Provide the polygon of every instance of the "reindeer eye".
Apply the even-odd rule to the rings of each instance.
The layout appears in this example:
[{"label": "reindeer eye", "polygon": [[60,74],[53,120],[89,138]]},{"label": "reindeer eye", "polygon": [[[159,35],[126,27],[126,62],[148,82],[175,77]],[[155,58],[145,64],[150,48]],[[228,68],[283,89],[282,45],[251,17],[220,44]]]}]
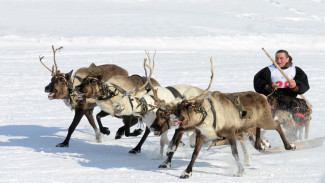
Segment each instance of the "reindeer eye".
[{"label": "reindeer eye", "polygon": [[91,85],[96,85],[97,83],[95,79],[91,79],[90,82]]},{"label": "reindeer eye", "polygon": [[165,112],[164,111],[160,113],[160,116],[163,118],[167,117],[166,116]]},{"label": "reindeer eye", "polygon": [[58,82],[61,83],[65,83],[65,79],[61,77],[59,79],[58,77]]}]

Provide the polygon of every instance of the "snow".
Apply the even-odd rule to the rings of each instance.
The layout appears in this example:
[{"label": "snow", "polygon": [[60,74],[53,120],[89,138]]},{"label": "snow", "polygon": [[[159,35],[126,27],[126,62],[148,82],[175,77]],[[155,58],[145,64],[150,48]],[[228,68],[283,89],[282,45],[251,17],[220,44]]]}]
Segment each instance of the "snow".
[{"label": "snow", "polygon": [[[248,148],[252,156],[251,166],[246,167],[246,175],[239,177],[231,176],[238,170],[235,161],[228,146],[214,147],[207,151],[208,145],[204,145],[194,165],[192,178],[183,181],[179,177],[190,161],[192,150],[189,145],[188,138],[184,137],[185,146],[179,148],[175,155],[170,169],[159,169],[158,165],[164,160],[159,159],[159,138],[150,134],[140,154],[132,155],[127,152],[137,144],[141,137],[124,137],[118,141],[114,139],[115,132],[122,124],[120,119],[109,117],[103,118],[103,124],[111,130],[111,136],[104,136],[102,144],[95,142],[94,132],[84,117],[72,136],[69,148],[58,148],[54,146],[63,141],[74,114],[61,100],[48,100],[44,88],[50,81],[50,74],[39,62],[38,55],[45,55],[44,62],[49,66],[53,64],[51,45],[65,47],[57,56],[57,61],[60,71],[65,72],[88,66],[93,62],[97,64],[114,63],[128,70],[130,74],[144,75],[142,64],[145,55],[144,50],[157,51],[155,70],[153,76],[163,86],[178,84],[189,84],[203,88],[207,87],[210,78],[209,57],[213,57],[216,76],[211,90],[230,92],[253,90],[252,82],[254,74],[271,62],[261,50],[262,46],[272,55],[279,49],[286,49],[293,57],[295,64],[303,69],[308,75],[311,88],[305,95],[313,106],[312,120],[309,135],[309,139],[324,136],[325,126],[322,117],[325,110],[324,59],[325,61],[325,0],[234,0],[230,1],[216,0],[154,0],[58,0],[54,1],[48,0],[0,0],[0,86],[0,182],[186,182],[209,182],[213,181],[226,182],[325,182],[325,145],[309,149],[267,154],[260,153],[247,143]],[[281,147],[281,140],[277,133],[269,131],[265,134],[273,147]],[[173,132],[169,132],[168,136],[172,138]],[[100,112],[96,107],[94,114]]]}]

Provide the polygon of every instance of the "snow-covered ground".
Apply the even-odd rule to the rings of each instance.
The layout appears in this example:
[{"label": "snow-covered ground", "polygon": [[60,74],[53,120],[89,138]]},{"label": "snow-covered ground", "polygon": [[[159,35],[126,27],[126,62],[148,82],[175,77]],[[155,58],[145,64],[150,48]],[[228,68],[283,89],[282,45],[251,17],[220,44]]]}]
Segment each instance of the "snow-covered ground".
[{"label": "snow-covered ground", "polygon": [[[308,76],[311,88],[304,96],[313,104],[313,111],[309,139],[324,136],[325,128],[323,117],[325,110],[325,75],[325,0],[250,0],[246,1],[236,0],[229,1],[215,0],[137,0],[67,0],[28,0],[0,0],[0,112],[0,182],[186,182],[319,182],[325,182],[325,145],[309,149],[269,154],[261,154],[247,143],[252,157],[251,166],[246,167],[246,175],[242,177],[232,177],[237,168],[228,146],[214,147],[207,152],[208,145],[203,147],[194,166],[192,178],[182,181],[179,176],[189,163],[192,151],[185,136],[186,145],[177,151],[170,169],[157,169],[158,165],[162,162],[158,155],[159,138],[150,134],[142,149],[141,154],[132,155],[127,152],[135,146],[142,136],[114,140],[114,133],[122,125],[121,120],[109,117],[103,119],[104,125],[109,127],[112,134],[104,137],[102,143],[96,143],[93,131],[86,119],[82,120],[72,136],[69,148],[58,148],[54,145],[63,141],[74,114],[61,100],[49,101],[43,88],[50,82],[50,74],[39,62],[39,55],[45,55],[44,62],[51,66],[53,63],[51,45],[65,47],[57,56],[57,63],[62,72],[76,71],[80,67],[88,66],[93,62],[97,64],[115,63],[128,70],[130,74],[144,75],[142,64],[145,55],[144,50],[157,51],[155,71],[152,76],[164,86],[183,83],[206,88],[210,79],[209,58],[213,57],[216,76],[211,90],[230,92],[253,90],[252,80],[255,73],[265,66],[271,63],[260,48],[264,47],[272,55],[279,49],[286,49],[293,57],[294,63],[304,69]],[[281,146],[280,137],[273,131],[265,133],[273,147]]]}]

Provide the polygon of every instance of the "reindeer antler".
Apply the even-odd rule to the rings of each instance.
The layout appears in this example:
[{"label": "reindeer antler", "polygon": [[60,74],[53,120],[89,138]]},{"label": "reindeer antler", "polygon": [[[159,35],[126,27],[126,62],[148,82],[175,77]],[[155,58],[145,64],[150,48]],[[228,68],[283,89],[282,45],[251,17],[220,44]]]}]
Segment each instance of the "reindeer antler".
[{"label": "reindeer antler", "polygon": [[[143,64],[145,72],[145,73],[147,80],[141,87],[136,89],[136,91],[140,91],[142,89],[149,83],[150,86],[152,87],[151,79],[154,68],[154,61],[156,53],[156,51],[155,51],[152,62],[151,63],[151,58],[149,52],[145,51],[149,61],[149,64],[147,64],[147,60],[145,57],[144,62],[144,64]],[[147,72],[146,67],[150,70],[149,77],[147,73]]]},{"label": "reindeer antler", "polygon": [[57,67],[56,60],[56,55],[55,55],[57,51],[59,51],[64,48],[62,46],[56,49],[55,49],[53,45],[52,44],[53,55],[55,67],[55,71],[57,74],[58,65]]},{"label": "reindeer antler", "polygon": [[39,59],[41,63],[45,68],[51,72],[53,71],[45,65],[42,61],[42,59],[45,57],[40,55],[39,54]]},{"label": "reindeer antler", "polygon": [[211,71],[211,75],[210,82],[208,88],[199,95],[193,98],[194,99],[187,100],[190,102],[196,101],[196,100],[202,96],[203,96],[210,90],[212,83],[212,82],[214,78],[214,73],[213,62],[212,57],[210,57]]}]

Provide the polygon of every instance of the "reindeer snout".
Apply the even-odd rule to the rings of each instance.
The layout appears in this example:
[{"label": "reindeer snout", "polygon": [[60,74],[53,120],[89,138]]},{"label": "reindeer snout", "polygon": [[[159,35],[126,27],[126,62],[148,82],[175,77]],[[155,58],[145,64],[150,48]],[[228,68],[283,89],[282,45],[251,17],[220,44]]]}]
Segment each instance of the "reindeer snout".
[{"label": "reindeer snout", "polygon": [[53,91],[53,87],[50,85],[49,85],[45,87],[45,92],[48,93],[52,92]]},{"label": "reindeer snout", "polygon": [[121,113],[123,109],[122,108],[120,103],[114,103],[112,106],[112,107],[114,111],[115,115],[119,116],[122,115]]},{"label": "reindeer snout", "polygon": [[75,92],[80,92],[80,86],[76,86],[75,88]]},{"label": "reindeer snout", "polygon": [[116,110],[117,110],[121,109],[121,107],[120,103],[114,103],[113,105],[113,109]]}]

